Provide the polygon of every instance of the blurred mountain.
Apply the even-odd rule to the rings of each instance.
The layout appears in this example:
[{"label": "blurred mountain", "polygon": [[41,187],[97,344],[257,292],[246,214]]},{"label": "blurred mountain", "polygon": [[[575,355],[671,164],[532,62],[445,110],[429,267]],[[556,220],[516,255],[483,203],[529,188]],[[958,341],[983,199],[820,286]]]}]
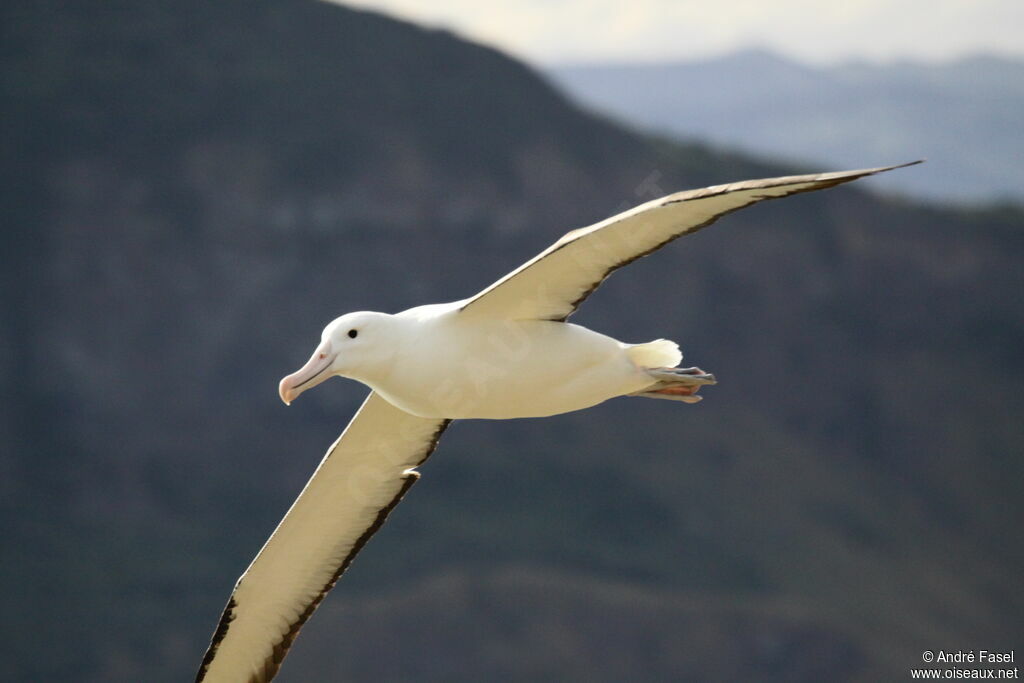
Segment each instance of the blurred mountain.
[{"label": "blurred mountain", "polygon": [[[1,643],[5,680],[180,681],[194,672],[230,589],[366,392],[357,383],[334,380],[286,410],[276,397],[276,381],[304,361],[327,320],[354,309],[393,310],[471,295],[566,232],[669,190],[802,170],[635,134],[578,109],[528,68],[491,49],[366,12],[298,0],[139,0],[129,3],[3,3],[3,232],[0,345],[4,606]],[[363,553],[299,638],[279,680],[881,680],[904,676],[925,648],[1010,648],[1022,630],[1021,541],[1024,213],[1012,206],[949,210],[843,188],[744,211],[617,274],[573,320],[633,342],[668,336],[721,381],[698,407],[623,398],[584,412],[542,420],[455,423],[412,493]],[[864,153],[859,164],[892,161]]]},{"label": "blurred mountain", "polygon": [[915,173],[873,181],[875,188],[895,189],[945,203],[1007,199],[1024,200],[1024,124],[1019,112],[1024,110],[1024,62],[989,56],[977,56],[940,64],[902,62],[880,65],[853,63],[829,67],[807,67],[767,51],[753,50],[702,61],[637,64],[587,64],[550,68],[549,75],[580,102],[638,126],[777,157],[846,166],[862,164],[866,158],[896,161],[927,158],[930,164]]}]

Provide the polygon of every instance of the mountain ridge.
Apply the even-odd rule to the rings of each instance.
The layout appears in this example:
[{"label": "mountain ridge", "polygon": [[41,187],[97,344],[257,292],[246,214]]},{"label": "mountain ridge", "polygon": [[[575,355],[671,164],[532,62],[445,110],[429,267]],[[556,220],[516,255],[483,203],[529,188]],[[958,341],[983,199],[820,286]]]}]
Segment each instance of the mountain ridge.
[{"label": "mountain ridge", "polygon": [[830,66],[807,66],[766,50],[748,50],[705,60],[559,66],[547,68],[548,76],[584,104],[633,125],[678,136],[710,140],[719,145],[777,157],[852,167],[866,156],[893,160],[927,158],[931,163],[913,176],[872,183],[876,189],[894,188],[933,201],[945,203],[1000,201],[1024,202],[1023,183],[1016,160],[1024,151],[1020,128],[1013,114],[1024,100],[1024,62],[982,54],[940,64],[897,62],[881,65],[857,61]]}]

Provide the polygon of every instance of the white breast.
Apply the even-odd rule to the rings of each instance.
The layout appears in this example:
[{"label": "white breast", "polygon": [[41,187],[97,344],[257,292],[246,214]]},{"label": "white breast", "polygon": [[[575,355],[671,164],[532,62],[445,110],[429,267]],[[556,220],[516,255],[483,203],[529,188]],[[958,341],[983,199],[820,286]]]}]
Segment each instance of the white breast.
[{"label": "white breast", "polygon": [[542,321],[475,320],[468,322],[455,316],[445,316],[422,326],[397,357],[393,373],[369,382],[373,388],[399,408],[421,417],[472,418],[498,419],[546,416],[581,409],[646,386],[652,382],[627,356],[624,343],[574,324]]}]

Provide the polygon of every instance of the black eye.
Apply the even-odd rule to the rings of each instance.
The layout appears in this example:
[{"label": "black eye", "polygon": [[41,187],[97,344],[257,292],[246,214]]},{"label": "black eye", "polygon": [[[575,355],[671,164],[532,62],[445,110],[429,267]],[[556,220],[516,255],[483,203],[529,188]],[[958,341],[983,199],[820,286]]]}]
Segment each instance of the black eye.
[{"label": "black eye", "polygon": [[349,338],[356,338],[358,334],[358,332],[356,329],[352,329],[347,332]]}]

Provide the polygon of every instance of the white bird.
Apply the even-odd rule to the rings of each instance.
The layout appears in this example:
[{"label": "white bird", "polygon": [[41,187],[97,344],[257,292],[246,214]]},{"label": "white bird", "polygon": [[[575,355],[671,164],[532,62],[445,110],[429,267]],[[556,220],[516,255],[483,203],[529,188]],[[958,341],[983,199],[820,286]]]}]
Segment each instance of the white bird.
[{"label": "white bird", "polygon": [[328,324],[309,362],[279,383],[284,403],[336,374],[365,383],[372,391],[346,429],[329,450],[295,502],[235,586],[196,678],[211,683],[263,682],[272,680],[300,629],[357,554],[420,475],[415,469],[428,458],[451,419],[540,417],[582,409],[620,395],[696,401],[698,388],[716,380],[697,368],[676,368],[682,357],[675,343],[662,339],[642,344],[625,343],[565,321],[610,273],[682,236],[707,226],[725,214],[764,200],[833,186],[901,166],[740,182],[669,195],[563,236],[548,249],[471,298],[452,303],[422,306],[393,315],[373,312],[348,313]]}]

